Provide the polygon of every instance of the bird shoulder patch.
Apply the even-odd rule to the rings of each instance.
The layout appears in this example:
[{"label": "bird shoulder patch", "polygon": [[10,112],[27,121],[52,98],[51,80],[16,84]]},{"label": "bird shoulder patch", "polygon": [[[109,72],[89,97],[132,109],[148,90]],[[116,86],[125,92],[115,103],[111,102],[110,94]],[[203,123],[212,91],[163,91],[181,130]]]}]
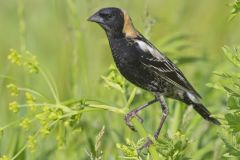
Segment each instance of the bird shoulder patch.
[{"label": "bird shoulder patch", "polygon": [[138,45],[140,49],[147,53],[153,54],[152,55],[152,56],[160,60],[165,58],[160,54],[158,50],[154,48],[145,42],[140,40],[135,40],[135,41]]},{"label": "bird shoulder patch", "polygon": [[125,10],[124,12],[123,10],[124,16],[124,22],[123,31],[122,31],[125,35],[127,37],[132,38],[136,38],[138,35],[138,33],[135,29],[132,23],[131,19]]}]

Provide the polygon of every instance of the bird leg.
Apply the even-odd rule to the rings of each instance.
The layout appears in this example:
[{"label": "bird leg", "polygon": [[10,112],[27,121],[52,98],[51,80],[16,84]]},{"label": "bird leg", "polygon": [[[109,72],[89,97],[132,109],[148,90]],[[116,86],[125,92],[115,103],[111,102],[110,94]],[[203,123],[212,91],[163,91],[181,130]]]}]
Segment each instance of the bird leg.
[{"label": "bird leg", "polygon": [[132,124],[130,122],[133,117],[136,117],[142,124],[143,120],[138,114],[138,112],[142,110],[148,106],[158,101],[158,99],[153,99],[155,100],[150,101],[147,103],[135,109],[134,109],[128,113],[126,114],[124,119],[127,125],[131,130],[136,131],[136,130]]},{"label": "bird leg", "polygon": [[[159,126],[154,134],[154,138],[156,141],[159,135],[163,125],[168,115],[168,107],[165,101],[163,96],[161,95],[157,95],[156,98],[160,103],[161,104],[161,108],[163,113],[161,118]],[[141,150],[144,148],[149,148],[150,145],[154,143],[152,141],[148,136],[147,140],[143,146],[138,149]]]},{"label": "bird leg", "polygon": [[160,121],[159,128],[158,126],[156,133],[155,131],[154,136],[154,137],[156,141],[160,133],[162,127],[168,115],[169,109],[168,111],[168,107],[165,101],[163,96],[161,95],[157,97],[159,98],[158,99],[161,105],[162,111],[163,113]]}]

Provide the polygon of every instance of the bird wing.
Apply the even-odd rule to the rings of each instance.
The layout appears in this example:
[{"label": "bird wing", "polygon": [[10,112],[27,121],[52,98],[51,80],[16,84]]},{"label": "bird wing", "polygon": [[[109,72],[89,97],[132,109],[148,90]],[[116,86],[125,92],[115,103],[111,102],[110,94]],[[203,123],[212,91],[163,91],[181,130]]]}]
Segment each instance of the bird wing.
[{"label": "bird wing", "polygon": [[187,92],[193,93],[195,95],[199,98],[201,98],[201,97],[188,81],[183,74],[176,66],[172,61],[165,56],[155,47],[147,40],[142,36],[134,40],[137,48],[140,54],[140,60],[145,66],[147,68],[154,72],[162,78],[164,79],[175,86]]}]

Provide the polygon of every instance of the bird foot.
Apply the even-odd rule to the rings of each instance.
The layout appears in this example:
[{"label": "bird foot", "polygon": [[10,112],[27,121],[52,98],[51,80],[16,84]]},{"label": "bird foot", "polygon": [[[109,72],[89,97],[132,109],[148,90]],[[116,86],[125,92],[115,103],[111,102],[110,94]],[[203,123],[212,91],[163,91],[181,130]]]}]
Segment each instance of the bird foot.
[{"label": "bird foot", "polygon": [[147,137],[147,141],[138,149],[138,153],[139,153],[144,149],[146,148],[147,150],[150,146],[151,144],[152,146],[153,142],[149,137]]},{"label": "bird foot", "polygon": [[125,119],[124,117],[125,122],[130,129],[134,131],[136,131],[135,127],[132,125],[130,121],[131,121],[133,117],[136,117],[138,119],[140,123],[143,123],[144,120],[137,114],[137,110],[133,110],[131,111],[125,115]]}]

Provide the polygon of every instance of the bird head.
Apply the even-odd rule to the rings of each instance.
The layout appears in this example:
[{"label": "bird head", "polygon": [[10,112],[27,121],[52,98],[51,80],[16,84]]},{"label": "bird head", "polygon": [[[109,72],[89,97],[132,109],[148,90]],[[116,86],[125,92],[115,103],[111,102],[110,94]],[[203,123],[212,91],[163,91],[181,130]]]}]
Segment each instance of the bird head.
[{"label": "bird head", "polygon": [[94,14],[88,18],[88,21],[94,22],[99,24],[106,32],[108,36],[113,37],[124,37],[122,36],[129,37],[136,37],[138,34],[139,33],[135,30],[130,17],[129,16],[124,10],[117,8],[112,7],[110,8],[105,8],[101,9]]}]

